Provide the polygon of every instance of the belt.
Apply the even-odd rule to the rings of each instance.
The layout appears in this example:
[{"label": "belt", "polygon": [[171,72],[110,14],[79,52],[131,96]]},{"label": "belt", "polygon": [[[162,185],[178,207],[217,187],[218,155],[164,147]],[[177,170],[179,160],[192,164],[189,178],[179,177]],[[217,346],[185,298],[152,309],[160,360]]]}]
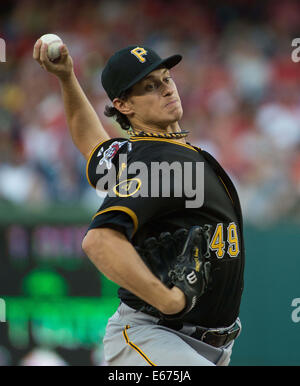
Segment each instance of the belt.
[{"label": "belt", "polygon": [[[237,338],[240,333],[241,329],[241,324],[238,318],[237,321],[232,325],[228,327],[224,328],[206,328],[198,326],[195,326],[195,331],[190,336],[205,343],[218,348],[224,346],[228,344],[232,341]],[[171,328],[175,330],[180,331],[183,326],[183,323],[178,321],[163,320],[159,320],[157,324]]]},{"label": "belt", "polygon": [[[228,327],[216,328],[206,328],[199,326],[195,326],[195,331],[190,336],[194,338],[210,345],[218,348],[224,346],[228,344],[233,340],[237,338],[240,333],[241,329],[241,324],[239,318],[237,318],[236,322],[232,325]],[[162,325],[177,331],[180,331],[183,327],[183,322],[180,320],[173,320],[159,319],[157,323],[158,325]],[[159,316],[158,312],[152,312],[152,308],[143,307],[138,310],[155,317]]]},{"label": "belt", "polygon": [[219,347],[224,346],[228,344],[236,338],[240,334],[241,328],[240,323],[236,322],[233,326],[227,329],[207,329],[197,326],[195,332],[191,336],[197,339],[215,347]]}]

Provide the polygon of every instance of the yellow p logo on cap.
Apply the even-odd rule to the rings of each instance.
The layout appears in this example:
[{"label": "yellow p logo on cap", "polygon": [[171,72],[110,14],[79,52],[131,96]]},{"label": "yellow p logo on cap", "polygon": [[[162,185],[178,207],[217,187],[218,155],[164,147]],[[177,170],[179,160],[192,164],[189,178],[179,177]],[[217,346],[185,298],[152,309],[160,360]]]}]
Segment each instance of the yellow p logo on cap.
[{"label": "yellow p logo on cap", "polygon": [[143,57],[143,55],[147,55],[147,51],[143,48],[141,47],[137,47],[135,48],[129,52],[132,52],[130,53],[136,56],[141,63],[143,63],[147,60]]}]

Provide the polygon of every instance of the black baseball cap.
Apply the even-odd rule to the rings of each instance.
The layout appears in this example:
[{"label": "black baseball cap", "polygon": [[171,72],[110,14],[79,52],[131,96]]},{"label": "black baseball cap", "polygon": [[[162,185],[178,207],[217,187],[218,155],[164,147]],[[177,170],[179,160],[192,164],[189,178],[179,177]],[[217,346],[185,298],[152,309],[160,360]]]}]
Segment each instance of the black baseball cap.
[{"label": "black baseball cap", "polygon": [[120,94],[131,87],[160,66],[164,66],[169,69],[173,67],[181,61],[182,57],[181,55],[174,55],[167,58],[163,59],[153,50],[147,47],[141,46],[136,46],[132,45],[118,51],[110,57],[103,70],[101,77],[102,86],[111,100],[120,96]]}]

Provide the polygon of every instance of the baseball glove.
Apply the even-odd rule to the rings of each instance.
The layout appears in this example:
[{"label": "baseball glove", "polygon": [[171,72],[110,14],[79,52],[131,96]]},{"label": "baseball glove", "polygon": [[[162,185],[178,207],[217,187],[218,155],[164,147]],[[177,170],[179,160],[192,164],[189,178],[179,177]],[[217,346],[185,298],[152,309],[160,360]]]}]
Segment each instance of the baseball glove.
[{"label": "baseball glove", "polygon": [[[194,226],[188,231],[185,229],[179,229],[172,235],[168,232],[162,232],[158,238],[152,237],[145,240],[144,244],[144,248],[136,248],[138,252],[151,270],[164,284],[170,288],[176,286],[182,290],[186,298],[186,306],[180,313],[169,315],[159,313],[159,316],[165,319],[180,319],[190,312],[195,306],[199,298],[206,292],[209,287],[211,266],[210,259],[209,241],[210,237],[210,225],[202,226]],[[143,311],[155,314],[153,307],[148,305]]]}]

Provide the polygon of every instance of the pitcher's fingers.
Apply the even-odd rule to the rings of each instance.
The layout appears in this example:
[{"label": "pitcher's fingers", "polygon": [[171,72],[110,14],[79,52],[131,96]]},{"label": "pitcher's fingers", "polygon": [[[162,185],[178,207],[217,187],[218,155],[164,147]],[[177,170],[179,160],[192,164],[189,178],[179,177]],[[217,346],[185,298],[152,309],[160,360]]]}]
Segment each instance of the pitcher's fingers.
[{"label": "pitcher's fingers", "polygon": [[52,64],[49,59],[47,54],[48,52],[48,44],[44,43],[43,43],[41,47],[40,54],[40,60],[42,65],[46,68],[50,68],[52,65]]},{"label": "pitcher's fingers", "polygon": [[39,39],[38,39],[35,44],[33,50],[33,59],[37,60],[41,65],[40,58],[40,50],[42,43],[43,42]]},{"label": "pitcher's fingers", "polygon": [[60,48],[60,52],[62,61],[65,61],[69,54],[67,46],[64,43]]}]

